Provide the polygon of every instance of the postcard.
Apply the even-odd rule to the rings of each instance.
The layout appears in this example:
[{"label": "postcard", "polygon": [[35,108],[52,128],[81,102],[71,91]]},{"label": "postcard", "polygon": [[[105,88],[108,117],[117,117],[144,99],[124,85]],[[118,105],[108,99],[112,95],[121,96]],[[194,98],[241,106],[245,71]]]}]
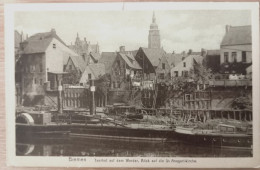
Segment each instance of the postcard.
[{"label": "postcard", "polygon": [[72,3],[6,4],[4,8],[5,25],[5,49],[7,153],[8,166],[29,167],[159,167],[165,168],[192,167],[200,168],[211,167],[219,168],[228,167],[259,167],[259,162],[259,78],[259,4],[255,2],[217,2],[124,2],[119,3]]}]

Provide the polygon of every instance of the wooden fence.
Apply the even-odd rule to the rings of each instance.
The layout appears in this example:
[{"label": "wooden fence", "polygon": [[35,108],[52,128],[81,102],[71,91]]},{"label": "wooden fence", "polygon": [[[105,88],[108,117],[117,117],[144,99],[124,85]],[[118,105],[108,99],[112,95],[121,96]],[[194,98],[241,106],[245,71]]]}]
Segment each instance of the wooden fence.
[{"label": "wooden fence", "polygon": [[64,86],[63,106],[64,107],[84,108],[87,108],[88,106],[87,93],[87,89],[81,86]]}]

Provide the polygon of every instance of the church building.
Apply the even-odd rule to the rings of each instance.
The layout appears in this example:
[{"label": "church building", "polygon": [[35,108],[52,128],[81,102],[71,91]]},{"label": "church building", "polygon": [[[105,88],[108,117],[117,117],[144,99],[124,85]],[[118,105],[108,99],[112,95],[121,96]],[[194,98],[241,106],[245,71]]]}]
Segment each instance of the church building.
[{"label": "church building", "polygon": [[155,13],[153,11],[153,16],[151,25],[150,26],[149,34],[148,39],[148,48],[161,48],[160,35],[159,31],[158,26],[156,23]]}]

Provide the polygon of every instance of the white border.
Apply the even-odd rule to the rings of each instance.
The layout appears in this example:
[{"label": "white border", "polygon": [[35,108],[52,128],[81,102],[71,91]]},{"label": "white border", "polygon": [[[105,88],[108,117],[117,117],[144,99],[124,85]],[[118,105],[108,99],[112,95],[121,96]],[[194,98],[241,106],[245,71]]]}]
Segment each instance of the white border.
[{"label": "white border", "polygon": [[[54,3],[48,4],[7,4],[4,9],[5,19],[5,62],[6,112],[6,124],[7,130],[6,134],[7,152],[7,166],[13,165],[11,166],[52,167],[177,167],[191,167],[195,168],[202,167],[258,167],[260,163],[259,136],[260,123],[259,118],[259,103],[260,99],[259,88],[259,37],[259,6],[258,2],[253,2],[249,3],[245,2],[242,3],[228,2],[217,3],[213,2],[161,2],[163,3],[155,2],[151,3],[139,2],[137,3],[131,2],[125,3],[81,3],[69,4],[71,3],[61,4]],[[122,164],[118,163],[95,163],[93,157],[86,157],[88,162],[69,162],[67,157],[17,157],[15,154],[15,106],[15,99],[14,58],[14,13],[17,11],[65,11],[106,10],[133,10],[204,10],[251,10],[252,14],[252,33],[253,49],[252,53],[253,67],[253,126],[254,131],[253,144],[253,158],[182,158],[176,157],[175,160],[190,159],[195,159],[198,163],[184,164],[173,163],[169,164],[159,163],[140,163],[136,164],[130,163],[126,163]],[[135,158],[139,160],[142,158]],[[162,159],[167,159],[163,157]]]}]

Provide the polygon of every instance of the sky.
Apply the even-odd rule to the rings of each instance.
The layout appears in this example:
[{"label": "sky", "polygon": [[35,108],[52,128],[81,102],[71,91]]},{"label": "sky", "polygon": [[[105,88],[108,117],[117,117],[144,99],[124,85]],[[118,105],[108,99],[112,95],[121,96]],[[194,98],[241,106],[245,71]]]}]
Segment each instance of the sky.
[{"label": "sky", "polygon": [[[58,35],[67,45],[75,42],[77,32],[82,41],[85,37],[91,44],[95,44],[98,42],[101,52],[115,51],[119,51],[119,46],[125,46],[126,50],[136,50],[140,47],[148,47],[148,39],[149,27],[152,22],[153,11],[54,11],[50,12],[42,11],[31,11],[21,12],[15,12],[15,18],[14,29],[30,36],[36,33],[43,32],[49,32],[53,27]],[[221,41],[225,33],[225,25],[238,26],[247,25],[251,25],[251,14],[249,10],[183,10],[155,10],[156,21],[160,31],[161,41],[161,45],[166,52],[170,52],[174,51],[177,53],[191,49],[194,51],[201,51],[201,48],[210,49],[219,49]]]}]

